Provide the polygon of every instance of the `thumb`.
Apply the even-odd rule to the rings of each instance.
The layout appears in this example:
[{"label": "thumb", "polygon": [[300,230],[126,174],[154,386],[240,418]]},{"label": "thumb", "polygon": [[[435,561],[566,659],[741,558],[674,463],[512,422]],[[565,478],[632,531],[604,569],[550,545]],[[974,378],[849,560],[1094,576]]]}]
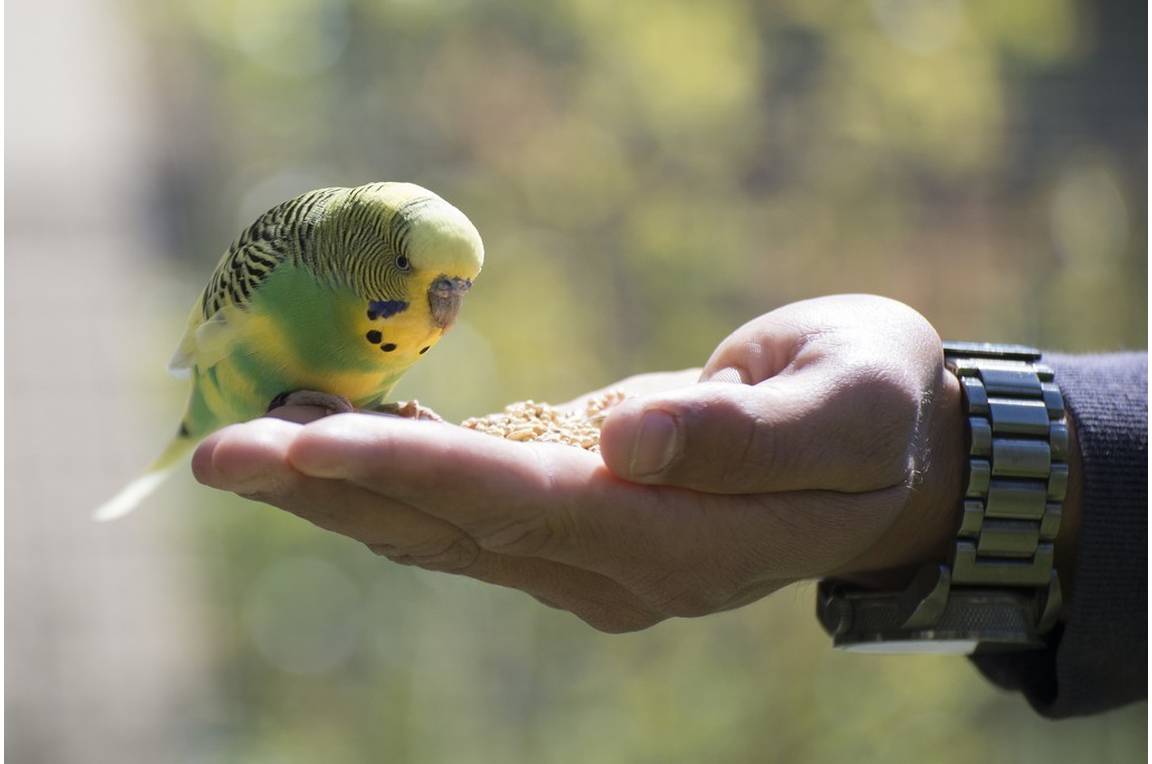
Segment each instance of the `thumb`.
[{"label": "thumb", "polygon": [[612,409],[601,430],[601,453],[606,466],[619,477],[641,483],[677,486],[712,493],[737,494],[812,489],[827,489],[852,492],[874,490],[903,482],[907,475],[907,440],[889,427],[877,427],[867,412],[876,407],[861,404],[857,390],[827,375],[807,372],[785,373],[751,386],[734,380],[730,382],[702,382],[657,395],[625,400]]},{"label": "thumb", "polygon": [[754,394],[751,386],[738,383],[702,382],[662,394],[625,400],[611,410],[602,427],[600,444],[603,461],[617,476],[637,482],[681,486],[710,492],[739,493],[763,490],[763,471],[775,460],[769,452],[773,449],[772,436],[761,420],[762,396]]}]

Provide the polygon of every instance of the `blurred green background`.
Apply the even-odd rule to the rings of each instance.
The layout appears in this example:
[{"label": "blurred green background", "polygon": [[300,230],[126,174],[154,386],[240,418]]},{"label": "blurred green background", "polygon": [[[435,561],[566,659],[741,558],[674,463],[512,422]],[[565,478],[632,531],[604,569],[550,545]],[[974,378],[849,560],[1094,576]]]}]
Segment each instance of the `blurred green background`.
[{"label": "blurred green background", "polygon": [[700,365],[724,334],[755,315],[796,299],[850,290],[881,293],[911,303],[947,337],[1023,342],[1072,351],[1147,347],[1147,6],[1140,2],[955,0],[620,2],[605,0],[70,0],[54,3],[7,3],[6,753],[18,762],[1020,762],[1144,761],[1147,705],[1057,725],[1037,718],[1021,698],[993,689],[963,659],[858,657],[834,653],[813,619],[813,586],[797,586],[734,613],[662,624],[645,633],[607,637],[518,593],[394,565],[277,511],[203,489],[182,473],[138,514],[111,527],[90,524],[87,513],[147,461],[175,426],[185,389],[162,372],[194,297],[239,227],[274,203],[314,187],[403,178],[431,187],[464,210],[483,232],[489,259],[455,331],[398,388],[456,420],[524,398],[559,401],[636,372]]}]

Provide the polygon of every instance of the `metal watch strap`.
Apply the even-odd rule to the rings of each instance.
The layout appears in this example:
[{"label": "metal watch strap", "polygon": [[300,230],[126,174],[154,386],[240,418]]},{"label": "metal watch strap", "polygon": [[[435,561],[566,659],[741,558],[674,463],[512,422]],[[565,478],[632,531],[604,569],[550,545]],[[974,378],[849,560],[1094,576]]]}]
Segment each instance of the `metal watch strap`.
[{"label": "metal watch strap", "polygon": [[1041,636],[1055,624],[1062,602],[1059,580],[1054,567],[1054,545],[1068,483],[1068,431],[1062,395],[1054,383],[1052,369],[1039,362],[1042,354],[1030,347],[949,342],[944,344],[945,363],[961,382],[968,437],[968,460],[961,520],[951,561],[924,565],[903,591],[872,591],[841,581],[823,580],[818,589],[816,614],[839,648],[868,651],[921,652],[977,651],[1042,647]]},{"label": "metal watch strap", "polygon": [[1060,598],[1058,577],[1054,568],[1054,541],[1060,526],[1062,506],[1068,486],[1068,432],[1062,395],[1054,383],[1052,369],[1040,363],[1041,353],[1031,348],[980,345],[975,343],[944,343],[946,365],[961,380],[969,437],[967,481],[962,517],[951,572],[952,586],[1017,586],[1049,589],[1049,596],[1036,631],[1047,631],[1056,617]]}]

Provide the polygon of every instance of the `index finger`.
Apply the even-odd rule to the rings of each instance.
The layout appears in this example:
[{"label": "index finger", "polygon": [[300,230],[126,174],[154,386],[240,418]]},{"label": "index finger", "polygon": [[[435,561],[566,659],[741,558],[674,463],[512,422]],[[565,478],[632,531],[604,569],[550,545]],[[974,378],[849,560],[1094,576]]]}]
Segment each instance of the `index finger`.
[{"label": "index finger", "polygon": [[300,428],[287,452],[287,461],[303,475],[351,482],[387,497],[393,497],[460,528],[485,549],[502,554],[545,558],[615,577],[635,563],[687,552],[692,534],[684,532],[692,521],[690,492],[634,484],[615,477],[594,453],[566,445],[509,441],[451,425],[349,414],[329,417]]},{"label": "index finger", "polygon": [[587,402],[599,396],[615,391],[621,392],[628,396],[641,396],[664,392],[691,385],[700,380],[702,368],[689,368],[676,371],[666,371],[637,374],[610,385],[584,394],[562,404],[558,404],[558,408],[582,411]]}]

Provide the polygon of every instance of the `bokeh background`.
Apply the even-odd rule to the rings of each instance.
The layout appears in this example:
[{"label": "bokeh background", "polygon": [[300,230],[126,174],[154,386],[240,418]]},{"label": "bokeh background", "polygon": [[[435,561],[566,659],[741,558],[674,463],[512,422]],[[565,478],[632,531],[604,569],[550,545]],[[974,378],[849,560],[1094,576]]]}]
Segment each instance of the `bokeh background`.
[{"label": "bokeh background", "polygon": [[1037,718],[1020,698],[993,689],[963,659],[858,657],[834,653],[813,619],[813,586],[797,586],[734,613],[665,623],[645,633],[607,637],[516,592],[397,566],[277,511],[199,487],[184,470],[136,515],[114,525],[92,525],[87,513],[148,461],[174,427],[186,389],[163,373],[189,307],[225,245],[259,211],[313,187],[405,178],[431,187],[468,212],[485,237],[489,260],[456,329],[398,389],[457,419],[524,398],[559,401],[636,372],[699,365],[726,332],[759,313],[800,298],[843,291],[876,291],[911,303],[949,337],[1017,341],[1073,351],[1147,347],[1147,5],[1139,0],[612,1],[608,0],[19,0],[6,4],[6,445],[6,748],[12,762],[1083,762],[1145,760],[1146,705],[1057,725]]}]

